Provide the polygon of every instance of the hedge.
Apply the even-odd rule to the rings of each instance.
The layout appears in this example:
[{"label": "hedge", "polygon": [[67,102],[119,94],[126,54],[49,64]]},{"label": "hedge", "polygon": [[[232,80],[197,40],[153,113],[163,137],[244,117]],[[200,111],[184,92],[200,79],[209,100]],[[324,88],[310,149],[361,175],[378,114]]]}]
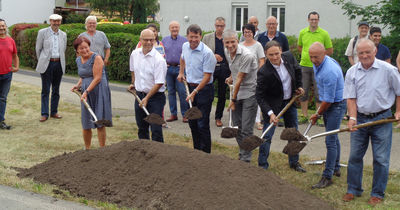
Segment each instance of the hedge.
[{"label": "hedge", "polygon": [[[131,52],[135,47],[139,40],[139,35],[135,35],[126,33],[109,33],[107,36],[112,47],[111,50],[110,63],[107,69],[109,76],[109,80],[130,81],[129,62],[129,57]],[[21,65],[36,68],[37,62],[35,49],[37,34],[40,28],[34,28],[32,29],[23,30],[22,35],[17,36],[16,40],[18,44],[18,49]],[[82,29],[71,27],[69,29],[64,31],[67,33],[66,65],[66,74],[77,74],[76,58],[76,54],[72,44],[79,34],[86,31]]]}]

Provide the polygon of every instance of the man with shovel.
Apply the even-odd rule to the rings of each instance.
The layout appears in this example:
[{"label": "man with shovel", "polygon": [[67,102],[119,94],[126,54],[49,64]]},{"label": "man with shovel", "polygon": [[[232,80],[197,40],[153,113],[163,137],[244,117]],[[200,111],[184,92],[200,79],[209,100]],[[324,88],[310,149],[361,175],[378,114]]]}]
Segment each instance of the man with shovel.
[{"label": "man with shovel", "polygon": [[251,151],[246,151],[241,148],[240,147],[242,140],[247,137],[253,135],[253,128],[257,111],[257,103],[255,95],[258,65],[257,57],[245,47],[241,45],[238,45],[237,33],[232,30],[226,30],[223,34],[223,38],[225,49],[225,56],[228,62],[231,73],[230,77],[226,79],[226,83],[234,85],[234,91],[228,109],[232,109],[233,119],[234,125],[239,127],[238,135],[235,137],[239,145],[239,160],[247,162],[251,162]]},{"label": "man with shovel", "polygon": [[142,44],[142,48],[135,49],[132,53],[130,57],[131,84],[129,87],[130,91],[136,89],[137,96],[141,99],[141,104],[136,99],[135,106],[135,116],[138,128],[138,135],[139,139],[150,139],[149,134],[149,125],[151,128],[153,141],[163,142],[162,126],[158,124],[150,124],[143,119],[148,116],[142,107],[146,107],[149,112],[157,114],[161,116],[162,114],[163,108],[166,102],[166,98],[164,94],[165,89],[165,81],[167,70],[167,65],[165,60],[163,57],[153,46],[155,39],[154,33],[149,29],[144,29],[140,35],[140,40]]},{"label": "man with shovel", "polygon": [[400,77],[397,68],[386,62],[375,58],[377,52],[377,48],[371,40],[365,39],[361,39],[356,46],[359,62],[354,65],[347,71],[344,89],[344,98],[347,98],[348,111],[350,118],[348,126],[352,132],[351,137],[350,154],[348,164],[347,182],[348,186],[346,195],[343,198],[344,202],[354,200],[354,196],[360,197],[363,191],[362,186],[363,160],[371,138],[373,158],[373,179],[371,197],[367,203],[373,206],[381,202],[384,197],[389,173],[389,166],[392,138],[392,123],[357,129],[351,128],[357,124],[384,119],[392,116],[391,109],[396,100],[396,106],[395,119],[400,120]]},{"label": "man with shovel", "polygon": [[[185,100],[193,102],[193,106],[196,106],[200,110],[202,115],[200,119],[189,119],[189,124],[191,131],[193,140],[194,148],[203,151],[207,153],[211,153],[211,136],[209,119],[212,106],[212,102],[214,97],[213,78],[214,69],[217,61],[211,49],[201,42],[202,32],[201,28],[195,24],[191,24],[187,30],[187,36],[188,42],[184,43],[182,47],[182,53],[180,61],[180,72],[177,78],[179,82],[187,81],[190,92]],[[185,74],[185,67],[186,69],[186,77]]]},{"label": "man with shovel", "polygon": [[[318,88],[319,97],[321,104],[316,114],[313,114],[310,118],[312,124],[314,125],[321,116],[323,116],[324,124],[327,131],[335,130],[340,128],[341,121],[346,109],[346,102],[343,98],[343,90],[344,82],[342,70],[339,64],[332,58],[324,54],[326,51],[324,45],[319,42],[314,42],[309,49],[309,55],[310,59],[313,64],[315,78]],[[325,140],[327,151],[325,169],[323,172],[322,177],[318,183],[312,186],[313,189],[318,188],[324,188],[333,184],[332,179],[333,175],[340,177],[340,142],[337,134],[326,136]]]},{"label": "man with shovel", "polygon": [[[257,78],[256,98],[258,103],[261,108],[265,120],[264,125],[264,131],[271,123],[278,124],[279,119],[276,115],[283,109],[296,94],[303,94],[302,83],[301,69],[293,55],[288,51],[282,53],[282,46],[276,41],[273,40],[268,42],[264,48],[264,50],[267,60],[263,67],[258,71]],[[261,145],[259,150],[258,165],[266,170],[269,166],[268,159],[270,149],[271,140],[274,133],[275,127],[272,127],[263,138],[267,140]],[[291,105],[283,116],[285,127],[288,128],[298,127],[297,114],[297,110],[295,105]],[[292,155],[288,155],[290,168],[291,168],[299,172],[307,172],[299,163],[299,155]]]}]

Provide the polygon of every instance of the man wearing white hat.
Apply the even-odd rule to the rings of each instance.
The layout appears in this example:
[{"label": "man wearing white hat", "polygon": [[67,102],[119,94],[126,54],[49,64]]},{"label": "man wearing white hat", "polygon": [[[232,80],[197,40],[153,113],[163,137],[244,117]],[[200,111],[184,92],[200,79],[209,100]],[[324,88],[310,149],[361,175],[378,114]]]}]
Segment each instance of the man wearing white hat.
[{"label": "man wearing white hat", "polygon": [[[43,122],[47,120],[49,116],[56,119],[60,119],[63,117],[58,114],[59,90],[62,76],[65,72],[65,53],[67,41],[66,33],[59,29],[62,18],[59,14],[53,14],[49,16],[50,23],[50,27],[39,30],[36,43],[36,53],[38,61],[36,71],[40,73],[42,81],[41,104],[41,117],[39,121]],[[50,86],[51,88],[51,111],[49,115],[49,100]]]}]

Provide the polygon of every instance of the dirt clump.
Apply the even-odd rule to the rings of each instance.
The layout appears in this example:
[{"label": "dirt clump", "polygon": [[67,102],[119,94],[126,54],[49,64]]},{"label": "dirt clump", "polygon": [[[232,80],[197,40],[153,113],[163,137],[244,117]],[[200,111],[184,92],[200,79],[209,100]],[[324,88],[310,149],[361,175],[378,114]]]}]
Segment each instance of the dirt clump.
[{"label": "dirt clump", "polygon": [[102,148],[85,151],[78,151],[54,157],[47,161],[27,169],[22,169],[18,175],[22,178],[29,177],[38,182],[53,184],[76,195],[85,197],[89,199],[104,201],[127,207],[134,207],[142,209],[322,209],[326,210],[333,209],[328,203],[297,188],[270,172],[241,161],[231,159],[225,156],[209,154],[183,147],[142,140],[140,141],[125,141]]}]

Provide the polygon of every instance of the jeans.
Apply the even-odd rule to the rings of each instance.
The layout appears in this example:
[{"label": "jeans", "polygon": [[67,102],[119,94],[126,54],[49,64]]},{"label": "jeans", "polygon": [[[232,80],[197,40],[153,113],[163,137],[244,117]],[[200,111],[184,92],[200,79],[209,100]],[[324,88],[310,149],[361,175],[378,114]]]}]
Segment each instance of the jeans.
[{"label": "jeans", "polygon": [[4,116],[5,116],[6,105],[7,99],[8,94],[10,89],[12,77],[13,72],[9,72],[9,73],[1,75],[0,76],[0,122],[4,121],[5,120]]},{"label": "jeans", "polygon": [[[361,195],[363,191],[362,186],[363,162],[363,158],[366,152],[370,140],[371,140],[373,159],[373,179],[371,195],[383,199],[388,179],[390,155],[392,140],[392,123],[388,123],[359,129],[356,131],[351,133],[351,145],[348,166],[347,182],[348,186],[347,192],[356,195]],[[358,114],[357,119],[357,124],[359,124],[374,121],[389,117],[393,114],[388,109],[387,111],[373,118],[369,118]]]},{"label": "jeans", "polygon": [[169,66],[167,72],[166,79],[168,91],[168,96],[169,104],[171,115],[176,116],[177,116],[177,107],[176,96],[176,92],[178,92],[180,103],[180,108],[182,116],[184,116],[185,112],[189,107],[188,101],[187,103],[186,98],[187,97],[185,87],[183,83],[177,81],[177,77],[179,74],[179,66]]},{"label": "jeans", "polygon": [[[323,172],[322,176],[331,179],[334,172],[340,169],[340,154],[341,148],[339,139],[337,134],[325,136],[325,140],[327,152],[326,158],[325,169]],[[323,118],[326,131],[329,131],[339,129],[343,117],[346,110],[346,100],[341,101],[343,102],[332,103],[328,109],[323,113]]]},{"label": "jeans", "polygon": [[230,75],[230,71],[228,65],[229,64],[221,63],[220,66],[216,66],[215,69],[213,76],[213,81],[217,81],[218,85],[217,86],[218,90],[217,91],[218,96],[218,100],[215,113],[215,119],[222,119],[225,106],[226,98],[227,84],[225,83],[226,77],[227,79]]},{"label": "jeans", "polygon": [[41,99],[41,115],[44,116],[48,117],[49,115],[49,100],[50,86],[51,88],[51,115],[55,115],[58,111],[58,107],[60,95],[59,94],[59,89],[63,73],[62,70],[61,63],[59,62],[54,62],[50,61],[47,70],[43,73],[41,75],[42,84]]},{"label": "jeans", "polygon": [[[212,102],[214,98],[213,85],[209,84],[202,89],[197,93],[192,104],[192,105],[197,107],[202,112],[202,118],[195,120],[189,120],[189,124],[191,131],[193,140],[194,148],[195,149],[201,150],[207,153],[211,153],[211,143],[210,120],[210,114],[212,106]],[[193,86],[189,86],[190,92],[192,92],[196,87]]]},{"label": "jeans", "polygon": [[[250,97],[250,98],[239,100],[235,103],[235,109],[232,113],[233,123],[234,126],[238,126],[239,130],[238,134],[236,138],[238,145],[240,146],[242,142],[245,138],[253,135],[254,125],[258,106],[255,95]],[[250,162],[251,160],[252,152],[243,150],[239,147],[239,160]]]},{"label": "jeans", "polygon": [[[135,116],[138,128],[138,135],[139,139],[150,139],[149,131],[149,127],[150,127],[152,134],[152,140],[155,141],[159,142],[163,142],[163,138],[162,127],[161,125],[150,124],[143,120],[147,116],[143,109],[139,107],[139,104],[137,100],[135,100]],[[155,94],[148,100],[148,103],[146,107],[149,113],[154,113],[160,115],[158,116],[162,116],[162,114],[163,108],[166,102],[166,98],[164,93],[163,92],[159,92]],[[137,92],[137,94],[142,100],[146,95],[146,94],[142,92]]]},{"label": "jeans", "polygon": [[[275,129],[274,125],[266,134],[264,137],[265,141],[259,148],[258,165],[264,169],[268,169],[269,165],[268,160],[270,149],[271,141],[274,134]],[[283,116],[285,128],[290,128],[295,127],[296,129],[298,128],[297,115],[297,110],[295,105],[293,103],[285,113]],[[299,154],[291,156],[290,154],[288,157],[289,165],[293,165],[297,163],[299,159]],[[270,118],[268,117],[264,119],[264,124],[263,133],[266,129],[270,124],[269,122]],[[285,100],[284,99],[281,110],[285,106],[286,106],[289,101],[290,100]],[[278,112],[273,114],[278,115]]]}]

